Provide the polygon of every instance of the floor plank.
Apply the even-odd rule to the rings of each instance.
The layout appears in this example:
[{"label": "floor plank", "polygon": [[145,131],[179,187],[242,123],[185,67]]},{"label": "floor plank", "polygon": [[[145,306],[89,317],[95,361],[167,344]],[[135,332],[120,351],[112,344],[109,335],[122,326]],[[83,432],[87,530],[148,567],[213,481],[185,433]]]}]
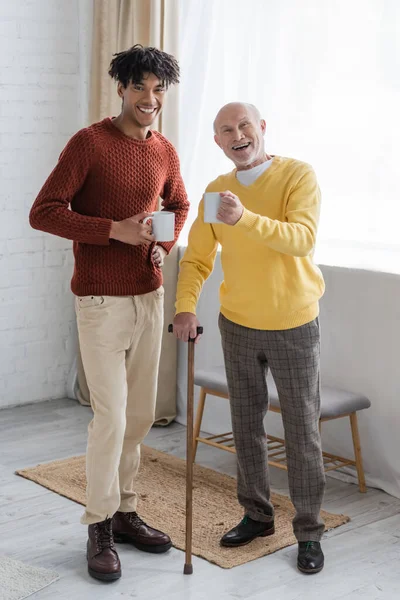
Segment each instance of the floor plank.
[{"label": "floor plank", "polygon": [[[84,551],[86,530],[79,523],[82,507],[14,474],[16,469],[84,453],[86,444],[86,429],[91,417],[90,410],[70,400],[58,400],[0,411],[0,552],[27,563],[59,571],[61,579],[31,598],[42,600],[58,599],[91,600],[137,598],[141,600],[209,600],[217,599],[256,600],[311,600],[323,597],[327,600],[350,599],[391,600],[400,596],[400,501],[378,490],[371,489],[360,495],[357,486],[328,477],[324,506],[326,510],[349,514],[351,522],[326,534],[323,543],[326,560],[325,570],[314,578],[301,575],[295,568],[297,550],[295,546],[231,570],[224,570],[194,556],[194,573],[192,577],[182,576],[184,554],[175,549],[163,556],[152,556],[124,546],[119,549],[124,575],[116,584],[105,585],[91,579],[87,574]],[[166,428],[153,428],[145,442],[152,447],[185,458],[185,427],[175,423]],[[200,444],[196,462],[235,476],[235,456]],[[276,492],[288,494],[287,475],[283,470],[271,469],[272,487]]]}]

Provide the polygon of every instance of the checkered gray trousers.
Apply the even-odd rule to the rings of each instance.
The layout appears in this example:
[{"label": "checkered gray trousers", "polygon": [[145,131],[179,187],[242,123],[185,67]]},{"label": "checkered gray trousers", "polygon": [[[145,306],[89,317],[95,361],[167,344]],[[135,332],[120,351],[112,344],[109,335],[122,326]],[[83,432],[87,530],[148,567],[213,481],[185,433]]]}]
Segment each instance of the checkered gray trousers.
[{"label": "checkered gray trousers", "polygon": [[271,521],[275,512],[270,500],[267,442],[264,420],[268,407],[267,372],[270,368],[278,391],[284,428],[290,493],[296,512],[293,522],[293,530],[298,541],[319,541],[325,528],[320,513],[324,492],[325,480],[319,428],[320,406],[320,333],[318,319],[300,327],[287,330],[266,331],[250,329],[231,322],[221,314],[219,320],[231,408],[232,426],[237,456],[238,500],[252,519],[259,521]]}]

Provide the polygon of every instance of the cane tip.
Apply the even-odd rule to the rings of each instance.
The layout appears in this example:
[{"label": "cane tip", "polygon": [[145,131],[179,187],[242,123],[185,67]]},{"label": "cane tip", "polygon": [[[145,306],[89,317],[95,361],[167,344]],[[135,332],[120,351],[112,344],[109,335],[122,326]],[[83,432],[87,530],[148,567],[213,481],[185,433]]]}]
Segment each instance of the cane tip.
[{"label": "cane tip", "polygon": [[184,574],[187,575],[193,574],[193,568],[192,564],[185,564],[184,567]]}]

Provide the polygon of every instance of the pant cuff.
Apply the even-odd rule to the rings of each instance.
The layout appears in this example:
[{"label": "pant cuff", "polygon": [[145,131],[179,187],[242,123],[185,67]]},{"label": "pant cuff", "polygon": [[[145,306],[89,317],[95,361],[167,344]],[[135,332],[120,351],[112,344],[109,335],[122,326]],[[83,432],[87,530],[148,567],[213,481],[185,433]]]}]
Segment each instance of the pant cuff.
[{"label": "pant cuff", "polygon": [[84,525],[91,525],[97,523],[103,522],[103,521],[112,517],[114,515],[106,515],[102,517],[91,515],[85,512],[82,516],[80,520],[80,523]]},{"label": "pant cuff", "polygon": [[255,521],[260,522],[270,523],[274,521],[274,516],[269,515],[265,515],[251,511],[247,510],[245,510],[245,512],[251,519]]},{"label": "pant cuff", "polygon": [[309,542],[313,541],[316,542],[320,542],[322,538],[322,534],[317,533],[313,532],[308,533],[306,532],[302,532],[300,533],[294,532],[294,534],[298,542]]},{"label": "pant cuff", "polygon": [[137,502],[130,502],[132,503],[128,503],[120,504],[122,505],[118,508],[118,512],[126,513],[133,512],[137,512]]}]

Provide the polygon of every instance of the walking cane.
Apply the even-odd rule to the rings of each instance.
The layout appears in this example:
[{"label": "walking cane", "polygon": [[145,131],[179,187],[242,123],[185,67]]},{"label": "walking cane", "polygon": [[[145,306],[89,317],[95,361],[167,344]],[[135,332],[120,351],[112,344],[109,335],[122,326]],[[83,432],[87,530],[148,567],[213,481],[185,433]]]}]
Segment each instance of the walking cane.
[{"label": "walking cane", "polygon": [[[188,345],[188,369],[187,392],[187,430],[186,453],[186,529],[184,574],[188,575],[193,573],[192,558],[192,523],[193,469],[193,453],[194,447],[193,443],[194,415],[194,360],[195,352],[194,345],[195,339],[190,338]],[[197,327],[197,336],[203,333],[203,327]],[[169,333],[173,333],[173,326],[171,323],[168,328]]]}]

